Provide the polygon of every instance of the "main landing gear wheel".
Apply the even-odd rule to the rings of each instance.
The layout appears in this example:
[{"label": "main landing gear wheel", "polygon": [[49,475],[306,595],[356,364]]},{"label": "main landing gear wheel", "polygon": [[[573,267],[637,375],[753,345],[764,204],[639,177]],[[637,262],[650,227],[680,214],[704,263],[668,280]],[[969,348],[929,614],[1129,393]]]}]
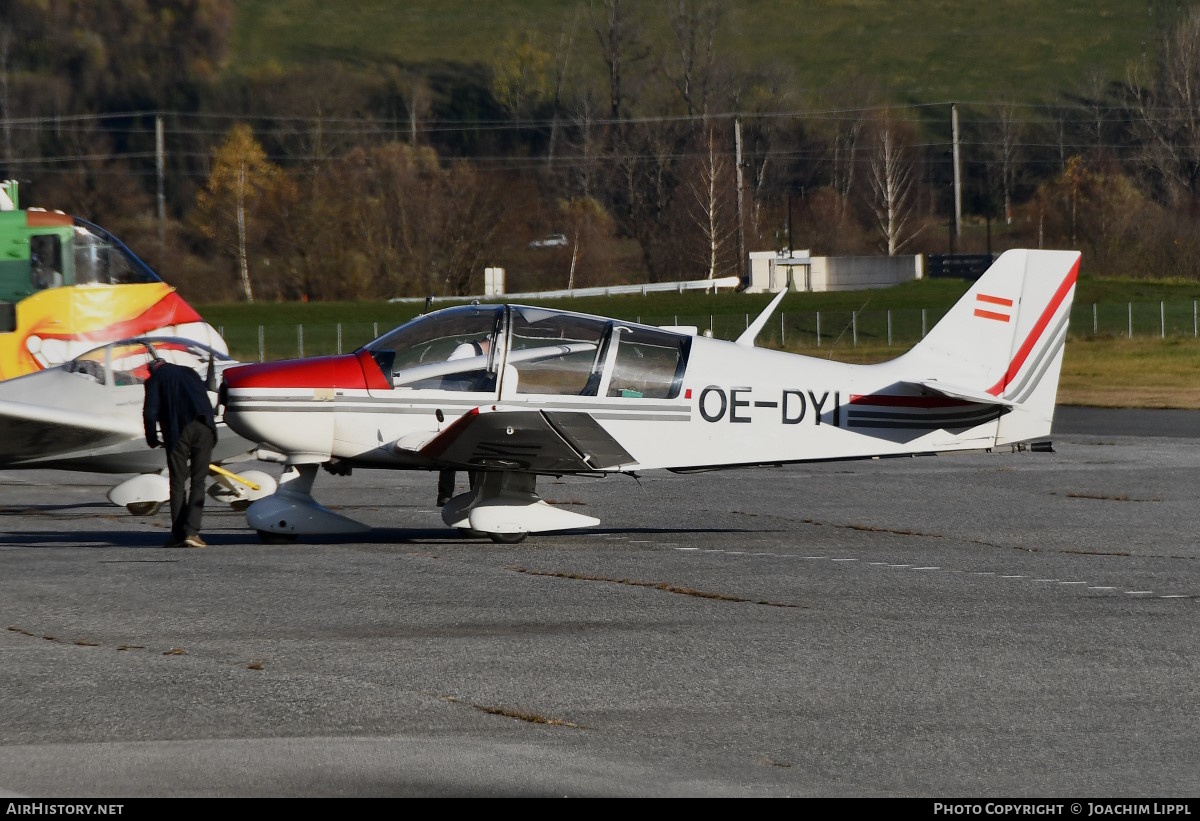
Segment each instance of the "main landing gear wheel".
[{"label": "main landing gear wheel", "polygon": [[492,542],[500,544],[516,544],[522,542],[528,536],[528,532],[510,533],[501,533],[491,532],[487,534]]},{"label": "main landing gear wheel", "polygon": [[264,530],[256,530],[261,542],[268,544],[289,544],[294,542],[297,538],[295,534],[278,533]]},{"label": "main landing gear wheel", "polygon": [[147,501],[143,502],[133,502],[126,505],[128,512],[135,516],[151,516],[157,513],[162,506],[162,502],[152,501]]}]

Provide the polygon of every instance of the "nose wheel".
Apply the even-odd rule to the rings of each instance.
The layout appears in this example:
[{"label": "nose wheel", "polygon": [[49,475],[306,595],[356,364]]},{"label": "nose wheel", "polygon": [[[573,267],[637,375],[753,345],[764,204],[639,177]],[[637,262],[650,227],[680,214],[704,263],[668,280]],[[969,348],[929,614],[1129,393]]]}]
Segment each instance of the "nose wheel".
[{"label": "nose wheel", "polygon": [[142,502],[133,502],[126,505],[128,512],[135,516],[151,516],[157,513],[162,506],[162,502],[152,501],[146,501]]},{"label": "nose wheel", "polygon": [[491,541],[498,544],[516,544],[525,540],[529,532],[509,533],[501,533],[491,532],[487,534]]}]

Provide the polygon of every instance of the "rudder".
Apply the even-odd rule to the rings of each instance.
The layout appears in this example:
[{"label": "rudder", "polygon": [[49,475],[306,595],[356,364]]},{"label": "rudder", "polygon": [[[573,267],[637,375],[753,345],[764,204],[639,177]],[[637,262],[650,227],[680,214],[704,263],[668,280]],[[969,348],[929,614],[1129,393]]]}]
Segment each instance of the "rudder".
[{"label": "rudder", "polygon": [[1047,436],[1050,432],[1068,326],[1080,261],[1080,252],[1018,249],[1004,252],[919,344],[903,357],[907,372],[925,373],[928,381],[964,386],[1010,405],[1012,409],[998,420],[996,445],[1020,442]]}]

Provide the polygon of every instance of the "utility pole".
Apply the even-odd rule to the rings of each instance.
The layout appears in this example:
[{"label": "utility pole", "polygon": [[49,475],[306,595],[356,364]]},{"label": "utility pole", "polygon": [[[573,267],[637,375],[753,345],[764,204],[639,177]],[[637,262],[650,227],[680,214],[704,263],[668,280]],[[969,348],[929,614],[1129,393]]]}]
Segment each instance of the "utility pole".
[{"label": "utility pole", "polygon": [[953,155],[954,203],[954,215],[955,236],[956,240],[961,240],[961,223],[962,219],[961,190],[960,156],[958,114],[957,105],[952,103],[952,131]]},{"label": "utility pole", "polygon": [[742,148],[742,134],[740,118],[736,118],[735,124],[736,174],[738,235],[738,249],[739,257],[738,268],[741,279],[745,281],[747,276],[745,270],[747,260],[745,243],[743,209],[743,198],[744,178]]},{"label": "utility pole", "polygon": [[160,250],[165,260],[165,207],[164,184],[164,125],[161,114],[156,116],[155,124],[156,140],[156,165],[157,187],[157,215],[159,228]]}]

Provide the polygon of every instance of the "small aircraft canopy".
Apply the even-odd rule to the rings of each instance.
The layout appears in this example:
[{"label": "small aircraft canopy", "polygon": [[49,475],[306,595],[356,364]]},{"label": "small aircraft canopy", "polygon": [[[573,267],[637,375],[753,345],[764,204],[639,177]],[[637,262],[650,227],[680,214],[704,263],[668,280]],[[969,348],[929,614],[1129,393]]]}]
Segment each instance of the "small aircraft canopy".
[{"label": "small aircraft canopy", "polygon": [[618,320],[538,307],[514,305],[452,307],[416,318],[365,346],[396,388],[495,391],[502,370],[510,390],[520,394],[605,396],[631,398],[672,398],[678,395],[691,344],[691,336]]},{"label": "small aircraft canopy", "polygon": [[192,368],[203,376],[211,364],[234,364],[233,358],[197,341],[178,337],[147,337],[115,341],[86,352],[62,365],[64,371],[77,374],[100,383],[120,386],[144,383],[149,375],[148,366],[151,360],[157,359]]}]

